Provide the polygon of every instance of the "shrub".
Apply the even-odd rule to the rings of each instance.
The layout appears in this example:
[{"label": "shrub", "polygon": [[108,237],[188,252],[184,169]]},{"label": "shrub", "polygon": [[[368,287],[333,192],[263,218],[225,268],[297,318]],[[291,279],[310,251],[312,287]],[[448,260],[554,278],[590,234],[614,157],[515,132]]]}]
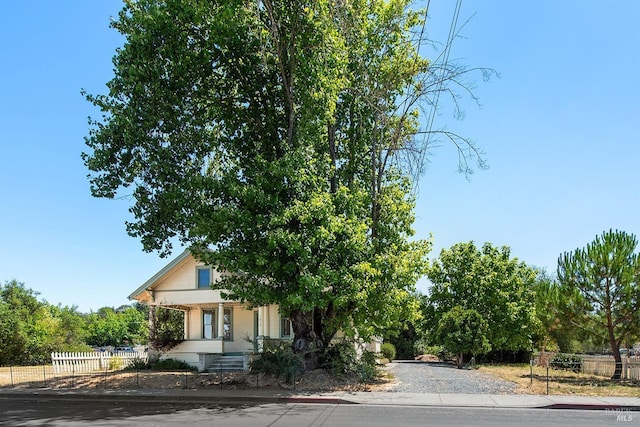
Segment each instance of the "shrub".
[{"label": "shrub", "polygon": [[158,360],[154,362],[148,362],[139,358],[137,358],[132,360],[125,370],[144,370],[167,371],[185,371],[183,370],[194,371],[198,369],[185,362],[174,359],[168,359]]},{"label": "shrub", "polygon": [[550,367],[557,370],[564,370],[576,372],[580,372],[582,368],[582,358],[576,355],[571,354],[567,354],[557,353],[551,360],[549,364]]},{"label": "shrub", "polygon": [[195,371],[198,369],[185,362],[174,359],[163,359],[157,361],[151,365],[151,369],[159,371],[167,371],[184,370]]},{"label": "shrub", "polygon": [[381,347],[381,352],[384,358],[385,358],[391,361],[395,359],[396,357],[396,350],[395,346],[391,343],[383,343]]},{"label": "shrub", "polygon": [[289,344],[284,343],[276,346],[266,346],[263,351],[259,356],[251,362],[250,366],[251,372],[260,372],[269,375],[274,375],[281,378],[285,378],[288,383],[293,382],[296,372],[300,370],[303,366],[303,360],[301,355],[294,353]]},{"label": "shrub", "polygon": [[359,383],[370,383],[376,378],[377,374],[377,370],[375,364],[369,363],[362,358],[359,364],[358,362],[357,368],[357,372],[356,372]]},{"label": "shrub", "polygon": [[363,352],[362,355],[358,356],[353,342],[343,340],[329,347],[320,359],[320,366],[334,375],[338,377],[348,377],[355,378],[362,383],[367,383],[372,381],[377,375],[377,370],[375,366],[375,353],[367,351]]},{"label": "shrub", "polygon": [[108,369],[111,370],[118,370],[122,369],[126,367],[125,361],[121,358],[116,356],[114,356],[109,359]]},{"label": "shrub", "polygon": [[344,340],[330,346],[320,358],[320,367],[332,373],[336,376],[351,376],[356,372],[358,361],[358,357],[354,346],[352,342]]},{"label": "shrub", "polygon": [[145,360],[140,358],[135,358],[137,359],[133,359],[125,369],[126,370],[135,370],[133,371],[142,370],[150,370],[153,366]]},{"label": "shrub", "polygon": [[364,351],[361,356],[361,360],[366,363],[371,365],[374,366],[376,365],[376,358],[377,360],[376,353],[375,353],[371,351]]},{"label": "shrub", "polygon": [[414,348],[416,355],[421,355],[428,354],[436,356],[439,354],[443,347],[438,345],[433,345],[425,339],[420,339],[414,343]]}]

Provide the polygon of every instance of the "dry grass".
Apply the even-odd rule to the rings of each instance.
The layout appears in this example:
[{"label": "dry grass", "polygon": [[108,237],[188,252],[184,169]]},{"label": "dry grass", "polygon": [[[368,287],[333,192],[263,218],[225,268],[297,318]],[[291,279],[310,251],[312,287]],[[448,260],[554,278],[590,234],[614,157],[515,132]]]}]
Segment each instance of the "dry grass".
[{"label": "dry grass", "polygon": [[510,365],[499,364],[501,365],[481,365],[478,369],[483,372],[517,383],[517,393],[526,394],[547,394],[560,395],[605,396],[617,396],[640,397],[640,382],[627,380],[614,380],[604,377],[566,371],[549,369],[549,378],[547,390],[547,368],[533,366],[533,378],[531,374],[531,368],[528,364]]}]

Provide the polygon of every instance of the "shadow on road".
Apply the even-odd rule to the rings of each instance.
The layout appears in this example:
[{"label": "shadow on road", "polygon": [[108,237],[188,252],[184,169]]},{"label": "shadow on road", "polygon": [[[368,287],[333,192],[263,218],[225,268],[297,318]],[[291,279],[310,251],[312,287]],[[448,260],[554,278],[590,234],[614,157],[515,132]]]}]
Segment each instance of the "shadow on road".
[{"label": "shadow on road", "polygon": [[106,401],[82,399],[75,401],[68,399],[63,400],[46,397],[39,397],[27,398],[21,397],[19,398],[0,398],[0,425],[14,426],[28,424],[35,421],[50,423],[57,425],[67,423],[77,422],[81,423],[95,421],[114,421],[143,416],[151,416],[175,414],[182,411],[197,409],[208,409],[214,414],[222,415],[260,405],[242,404],[222,404],[214,402],[171,402],[146,400],[142,401],[135,399],[127,401],[110,400]]}]

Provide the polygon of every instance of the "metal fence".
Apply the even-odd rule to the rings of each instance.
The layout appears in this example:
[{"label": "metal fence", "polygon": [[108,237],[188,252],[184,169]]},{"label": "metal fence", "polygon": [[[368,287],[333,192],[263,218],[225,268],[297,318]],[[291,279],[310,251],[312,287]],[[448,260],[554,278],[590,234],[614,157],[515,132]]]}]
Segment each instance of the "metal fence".
[{"label": "metal fence", "polygon": [[[317,390],[318,383],[298,377],[294,374],[293,378],[276,378],[259,373],[244,371],[230,371],[218,370],[210,372],[199,372],[187,370],[176,370],[169,372],[163,372],[147,370],[119,370],[105,369],[101,371],[85,372],[55,372],[52,365],[42,365],[38,366],[22,366],[0,367],[0,388],[50,388],[54,389],[77,388],[117,389],[262,389]],[[324,389],[336,387],[342,389],[346,386],[350,389],[366,389],[367,385],[356,381],[327,378],[320,388]]]},{"label": "metal fence", "polygon": [[195,388],[199,389],[233,387],[260,387],[260,378],[256,375],[250,375],[245,372],[226,372],[202,373],[186,370],[179,370],[168,372],[160,372],[145,370],[113,370],[105,369],[100,371],[82,372],[76,372],[73,368],[65,372],[57,372],[51,364],[40,366],[16,366],[0,368],[0,388],[93,388],[116,389],[180,389]]}]

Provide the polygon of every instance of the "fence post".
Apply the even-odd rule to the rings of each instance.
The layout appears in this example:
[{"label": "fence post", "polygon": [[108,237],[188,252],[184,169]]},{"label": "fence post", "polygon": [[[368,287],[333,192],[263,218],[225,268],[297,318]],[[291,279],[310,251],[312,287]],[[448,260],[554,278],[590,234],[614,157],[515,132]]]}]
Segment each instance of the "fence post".
[{"label": "fence post", "polygon": [[533,380],[533,359],[530,359],[530,383],[532,386]]},{"label": "fence post", "polygon": [[547,362],[546,373],[547,391],[547,395],[549,395],[549,366]]},{"label": "fence post", "polygon": [[10,372],[11,386],[14,387],[13,373],[12,366],[10,366]]},{"label": "fence post", "polygon": [[46,388],[46,365],[43,364],[42,366],[43,370],[43,378],[42,387],[45,388]]}]

